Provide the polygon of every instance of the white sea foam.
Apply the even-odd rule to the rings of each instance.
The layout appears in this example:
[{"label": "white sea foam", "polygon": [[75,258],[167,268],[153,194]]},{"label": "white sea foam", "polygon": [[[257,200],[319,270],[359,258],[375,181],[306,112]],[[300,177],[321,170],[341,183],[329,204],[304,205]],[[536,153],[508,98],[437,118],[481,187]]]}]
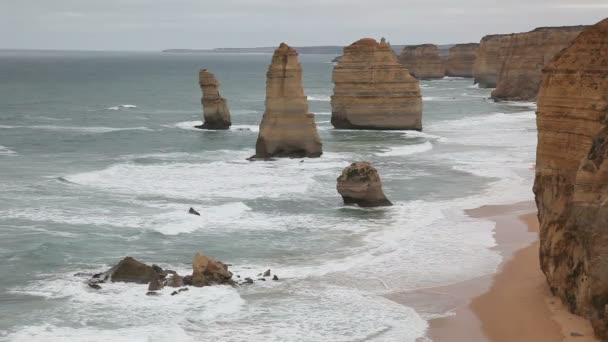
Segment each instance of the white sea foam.
[{"label": "white sea foam", "polygon": [[388,151],[378,153],[375,155],[388,157],[393,156],[404,156],[424,152],[431,150],[433,147],[432,143],[428,141],[420,144],[403,145],[399,146],[390,147]]},{"label": "white sea foam", "polygon": [[479,84],[478,83],[468,86],[467,87],[467,88],[472,89],[480,89],[479,86]]},{"label": "white sea foam", "polygon": [[441,141],[445,141],[447,140],[443,137],[436,135],[429,134],[424,132],[416,131],[404,131],[404,132],[403,136],[409,138],[424,138],[424,139]]},{"label": "white sea foam", "polygon": [[128,109],[137,108],[137,106],[136,105],[126,104],[120,104],[122,105],[111,106],[113,107],[108,107],[107,110],[115,110]]},{"label": "white sea foam", "polygon": [[[193,131],[203,132],[207,131],[212,132],[219,132],[216,130],[209,130],[196,128],[195,126],[203,125],[201,121],[185,121],[174,124],[170,125],[162,125],[165,127],[172,128],[176,128]],[[259,126],[255,125],[231,125],[230,130],[228,131],[237,132],[259,132]]]},{"label": "white sea foam", "polygon": [[119,127],[87,126],[66,126],[44,125],[36,125],[32,126],[24,126],[31,129],[35,129],[51,131],[66,131],[70,132],[91,133],[104,133],[120,131],[154,131],[153,129],[146,127],[125,127],[121,128]]},{"label": "white sea foam", "polygon": [[16,156],[18,155],[17,152],[14,151],[4,146],[0,145],[0,156]]},{"label": "white sea foam", "polygon": [[310,95],[306,98],[310,101],[328,102],[331,100],[330,96],[324,95]]}]

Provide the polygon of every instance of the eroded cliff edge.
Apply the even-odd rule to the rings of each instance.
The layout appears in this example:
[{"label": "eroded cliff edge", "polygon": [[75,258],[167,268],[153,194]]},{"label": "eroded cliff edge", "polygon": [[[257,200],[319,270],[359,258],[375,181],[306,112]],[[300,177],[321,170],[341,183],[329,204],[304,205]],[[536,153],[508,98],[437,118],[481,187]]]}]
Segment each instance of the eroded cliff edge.
[{"label": "eroded cliff edge", "polygon": [[538,98],[537,124],[538,128],[538,142],[536,172],[534,190],[540,224],[540,264],[552,292],[562,300],[573,313],[589,318],[597,335],[603,340],[608,340],[608,161],[608,85],[608,18],[584,31],[543,70],[543,77]]},{"label": "eroded cliff edge", "polygon": [[334,93],[331,98],[332,113],[331,122],[334,127],[340,129],[404,129],[421,130],[422,104],[419,83],[397,59],[396,55],[388,43],[383,40],[379,42],[370,38],[364,38],[344,48],[344,53],[333,70]]},{"label": "eroded cliff edge", "polygon": [[476,58],[477,51],[479,47],[479,43],[470,43],[466,44],[458,44],[450,48],[445,69],[445,75],[452,77],[464,77],[469,78],[473,77],[473,68]]},{"label": "eroded cliff edge", "polygon": [[481,39],[473,69],[474,83],[478,84],[480,88],[492,88],[496,87],[498,77],[506,56],[506,51],[509,45],[511,39],[514,34],[502,34],[498,35],[489,35],[485,36]]},{"label": "eroded cliff edge", "polygon": [[415,78],[420,79],[434,79],[443,78],[445,75],[445,63],[440,54],[439,48],[433,44],[424,44],[420,45],[405,46],[399,55],[399,62],[404,65]]},{"label": "eroded cliff edge", "polygon": [[495,89],[492,93],[492,99],[499,100],[527,101],[536,99],[542,78],[542,68],[558,53],[570,44],[583,30],[586,26],[568,26],[564,27],[542,27],[526,33],[519,33],[511,35],[506,49],[503,64],[500,69]]}]

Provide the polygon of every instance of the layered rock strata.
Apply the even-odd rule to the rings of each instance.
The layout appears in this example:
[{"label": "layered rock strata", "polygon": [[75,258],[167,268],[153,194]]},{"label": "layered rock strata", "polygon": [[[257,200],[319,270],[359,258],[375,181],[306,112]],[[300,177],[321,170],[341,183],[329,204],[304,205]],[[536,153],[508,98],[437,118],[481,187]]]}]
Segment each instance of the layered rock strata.
[{"label": "layered rock strata", "polygon": [[206,129],[221,130],[229,129],[231,125],[231,119],[226,100],[219,93],[219,83],[213,74],[205,69],[201,69],[199,73],[199,85],[203,95],[201,101],[203,108],[203,119],[204,123],[196,128]]},{"label": "layered rock strata", "polygon": [[340,129],[357,129],[400,130],[404,129],[421,130],[422,104],[419,83],[398,60],[396,55],[388,43],[383,40],[379,42],[370,38],[365,38],[345,47],[343,55],[333,70],[334,91],[331,99],[332,113],[331,122],[334,127]]},{"label": "layered rock strata", "polygon": [[308,113],[308,103],[302,87],[302,70],[296,50],[283,43],[274,52],[267,74],[266,93],[266,108],[260,126],[259,134],[256,145],[256,153],[254,157],[264,159],[274,157],[319,157],[322,153],[322,145],[317,130],[313,113]]},{"label": "layered rock strata", "polygon": [[542,78],[542,68],[558,53],[571,43],[585,27],[581,26],[573,26],[569,27],[546,27],[538,28],[530,32],[516,34],[512,35],[505,53],[504,61],[499,73],[496,88],[492,93],[492,97],[496,100],[522,100],[527,101],[536,99]]},{"label": "layered rock strata", "polygon": [[424,44],[420,45],[405,46],[399,56],[399,62],[404,65],[415,78],[420,79],[434,79],[443,78],[445,75],[445,61],[440,55],[439,48],[433,44]]},{"label": "layered rock strata", "polygon": [[350,205],[356,204],[362,207],[367,207],[390,206],[392,204],[383,193],[381,181],[377,170],[368,162],[363,161],[356,162],[345,168],[337,180],[337,191],[342,197],[345,204]]},{"label": "layered rock strata", "polygon": [[495,88],[497,83],[502,66],[507,55],[506,53],[513,35],[514,34],[503,34],[499,35],[488,35],[483,37],[480,42],[473,68],[473,73],[474,83],[478,84],[480,88]]},{"label": "layered rock strata", "polygon": [[596,333],[603,341],[608,340],[608,103],[608,18],[585,30],[543,70],[543,77],[538,98],[537,124],[538,128],[538,146],[534,189],[540,224],[540,264],[552,292],[562,300],[570,311],[590,319]]},{"label": "layered rock strata", "polygon": [[473,77],[473,66],[475,62],[477,51],[479,47],[479,43],[470,43],[466,44],[458,44],[450,48],[446,64],[446,70],[445,72],[446,76],[455,77],[464,77],[469,78]]}]

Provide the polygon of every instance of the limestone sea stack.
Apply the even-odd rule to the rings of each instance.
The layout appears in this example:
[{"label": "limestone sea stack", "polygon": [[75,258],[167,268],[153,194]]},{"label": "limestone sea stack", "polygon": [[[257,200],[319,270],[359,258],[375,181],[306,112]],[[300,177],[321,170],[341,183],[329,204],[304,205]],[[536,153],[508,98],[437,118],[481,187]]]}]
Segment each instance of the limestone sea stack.
[{"label": "limestone sea stack", "polygon": [[497,83],[499,73],[500,73],[503,63],[506,58],[506,52],[509,46],[513,34],[501,34],[499,35],[488,35],[483,37],[480,42],[473,68],[474,83],[479,85],[480,88],[495,88]]},{"label": "limestone sea stack", "polygon": [[392,204],[385,196],[382,190],[381,180],[377,171],[369,162],[362,161],[356,162],[345,168],[337,180],[337,190],[342,197],[345,204],[349,205],[354,204],[364,207],[390,206]]},{"label": "limestone sea stack", "polygon": [[279,47],[275,50],[267,74],[265,110],[260,126],[259,134],[256,145],[256,153],[254,157],[264,159],[274,157],[319,157],[322,153],[322,145],[317,130],[313,113],[308,113],[308,103],[302,87],[302,69],[298,59],[297,51],[282,42]]},{"label": "limestone sea stack", "polygon": [[440,54],[439,48],[433,44],[423,44],[419,45],[405,46],[399,56],[400,63],[404,65],[415,78],[419,79],[437,79],[445,77],[445,63]]},{"label": "limestone sea stack", "polygon": [[449,49],[449,53],[446,64],[446,70],[445,72],[446,76],[455,77],[460,77],[473,78],[473,66],[475,62],[477,50],[479,47],[479,43],[469,43],[467,44],[459,44],[455,45]]},{"label": "limestone sea stack", "polygon": [[562,300],[571,312],[589,318],[598,337],[604,341],[608,340],[608,110],[608,18],[585,30],[543,70],[543,77],[538,98],[537,124],[538,132],[537,162],[534,189],[540,224],[540,262],[551,291]]},{"label": "limestone sea stack", "polygon": [[419,83],[398,60],[396,55],[388,43],[383,40],[379,42],[370,38],[364,38],[344,48],[344,52],[338,63],[334,66],[332,78],[334,83],[334,91],[331,100],[332,111],[331,124],[338,129],[412,130],[421,130],[422,102]]},{"label": "limestone sea stack", "polygon": [[219,91],[219,83],[213,74],[205,69],[201,69],[199,73],[199,85],[203,95],[201,100],[203,108],[203,119],[204,123],[196,128],[206,129],[221,130],[229,129],[231,122],[230,114],[228,109],[226,99],[220,96]]},{"label": "limestone sea stack", "polygon": [[542,78],[542,68],[558,53],[570,44],[583,30],[585,26],[571,26],[569,27],[546,27],[538,28],[530,32],[520,33],[512,35],[509,41],[508,47],[505,52],[506,56],[498,76],[496,88],[492,93],[492,99],[499,100],[528,101],[536,99]]}]

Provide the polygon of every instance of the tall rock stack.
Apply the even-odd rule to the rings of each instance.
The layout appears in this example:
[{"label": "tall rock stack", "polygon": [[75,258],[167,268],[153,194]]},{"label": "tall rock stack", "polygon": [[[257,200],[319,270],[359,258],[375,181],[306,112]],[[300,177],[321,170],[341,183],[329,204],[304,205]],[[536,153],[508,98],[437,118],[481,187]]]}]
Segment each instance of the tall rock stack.
[{"label": "tall rock stack", "polygon": [[536,99],[542,78],[542,68],[558,53],[570,44],[583,30],[585,26],[572,26],[570,27],[546,27],[538,28],[530,32],[514,34],[511,38],[508,47],[505,52],[505,57],[503,65],[499,73],[496,89],[492,93],[492,97],[496,100],[532,100]]},{"label": "tall rock stack", "polygon": [[373,129],[400,130],[404,129],[421,130],[422,102],[420,92],[419,83],[398,60],[396,55],[388,43],[383,39],[379,42],[370,38],[365,38],[345,47],[343,55],[333,70],[334,93],[331,99],[332,113],[331,122],[334,127],[340,129]]},{"label": "tall rock stack", "polygon": [[608,80],[608,18],[584,31],[544,69],[538,100],[537,124],[538,128],[538,142],[536,172],[534,188],[540,224],[540,264],[552,292],[563,301],[570,311],[590,319],[596,333],[603,341],[608,340]]},{"label": "tall rock stack", "polygon": [[405,46],[399,56],[399,62],[405,66],[409,70],[412,75],[418,79],[434,79],[443,78],[445,75],[445,63],[440,54],[439,48],[433,44],[423,44],[419,45]]},{"label": "tall rock stack", "polygon": [[466,44],[459,44],[455,45],[449,49],[449,53],[446,64],[446,76],[455,77],[464,77],[469,78],[473,77],[473,66],[475,62],[477,51],[479,47],[479,43],[470,43]]},{"label": "tall rock stack", "polygon": [[308,112],[308,103],[302,87],[302,69],[298,59],[296,50],[281,42],[279,47],[275,50],[267,74],[265,110],[260,126],[259,134],[256,145],[256,153],[255,158],[288,157],[298,158],[303,157],[319,157],[322,153],[322,147],[315,123],[314,115]]},{"label": "tall rock stack", "polygon": [[482,37],[479,48],[478,48],[473,70],[474,83],[478,84],[480,88],[492,88],[496,87],[497,82],[503,63],[506,58],[506,52],[509,46],[513,34],[502,34],[500,35],[489,35]]},{"label": "tall rock stack", "polygon": [[205,69],[201,69],[199,73],[199,85],[203,94],[201,101],[203,106],[203,125],[197,126],[197,128],[206,129],[223,130],[228,129],[231,125],[231,119],[226,100],[219,94],[219,84],[214,75]]}]

